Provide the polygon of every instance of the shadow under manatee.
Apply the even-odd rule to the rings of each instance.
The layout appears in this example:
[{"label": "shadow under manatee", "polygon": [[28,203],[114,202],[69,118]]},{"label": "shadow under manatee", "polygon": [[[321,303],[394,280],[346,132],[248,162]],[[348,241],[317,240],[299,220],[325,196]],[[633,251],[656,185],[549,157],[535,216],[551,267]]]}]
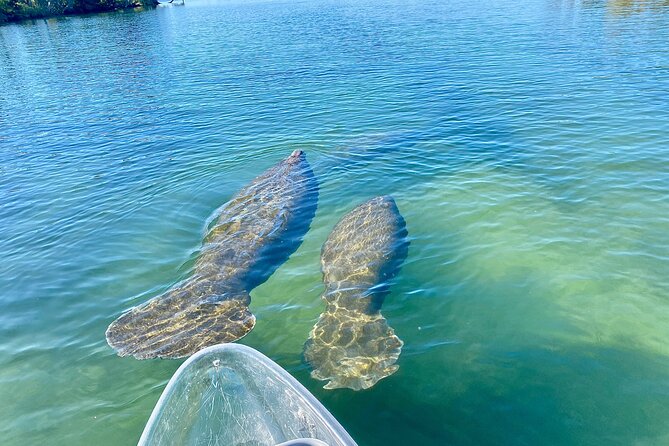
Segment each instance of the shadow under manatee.
[{"label": "shadow under manatee", "polygon": [[338,198],[341,189],[355,183],[367,195],[395,194],[420,184],[451,178],[464,170],[492,169],[519,175],[536,185],[538,190],[544,191],[546,197],[558,203],[563,203],[563,197],[571,198],[567,201],[578,202],[576,195],[580,185],[571,175],[568,181],[558,177],[553,170],[546,170],[541,163],[539,149],[523,139],[513,128],[502,120],[475,120],[466,109],[461,112],[467,119],[444,118],[429,126],[383,133],[376,133],[354,137],[321,156],[314,166],[314,170],[325,186],[322,195],[324,204]]},{"label": "shadow under manatee", "polygon": [[[498,128],[489,128],[482,124],[464,124],[457,122],[447,122],[433,127],[383,133],[377,133],[355,137],[326,154],[314,167],[320,176],[326,176],[343,171],[348,172],[374,167],[396,172],[410,172],[413,177],[429,177],[460,168],[464,165],[474,163],[489,163],[500,166],[522,166],[523,152],[514,147],[512,135]],[[396,179],[401,180],[406,175],[399,175]]]}]

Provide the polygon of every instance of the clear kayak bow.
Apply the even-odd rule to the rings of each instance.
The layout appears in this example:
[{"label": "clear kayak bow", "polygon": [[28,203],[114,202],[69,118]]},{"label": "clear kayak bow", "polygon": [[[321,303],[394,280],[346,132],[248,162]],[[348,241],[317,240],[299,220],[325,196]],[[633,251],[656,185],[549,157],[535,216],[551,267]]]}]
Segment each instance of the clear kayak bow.
[{"label": "clear kayak bow", "polygon": [[316,398],[280,366],[252,348],[239,344],[222,344],[206,348],[191,356],[176,372],[167,385],[153,411],[137,446],[275,446],[281,444],[296,446],[357,446],[353,440],[344,429]]}]

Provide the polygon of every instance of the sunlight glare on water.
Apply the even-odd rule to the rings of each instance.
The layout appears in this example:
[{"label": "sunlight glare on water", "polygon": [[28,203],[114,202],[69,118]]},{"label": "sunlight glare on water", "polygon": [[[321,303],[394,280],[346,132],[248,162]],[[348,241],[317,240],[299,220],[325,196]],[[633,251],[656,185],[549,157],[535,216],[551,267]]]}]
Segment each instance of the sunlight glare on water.
[{"label": "sunlight glare on water", "polygon": [[[447,444],[452,445],[669,445],[669,105],[669,7],[665,1],[567,0],[385,2],[320,0],[309,2],[188,0],[183,7],[33,21],[0,27],[0,329],[0,444],[101,445],[135,444],[167,380],[182,361],[118,358],[105,342],[104,329],[124,311],[160,293],[187,276],[212,213],[253,177],[299,148],[305,150],[321,186],[318,211],[300,249],[251,295],[257,326],[242,342],[263,352],[288,370],[323,402],[361,445]],[[323,390],[302,361],[302,347],[322,308],[319,251],[333,225],[356,204],[382,193],[393,195],[406,221],[411,241],[408,257],[381,311],[404,343],[398,372],[365,391]]]}]

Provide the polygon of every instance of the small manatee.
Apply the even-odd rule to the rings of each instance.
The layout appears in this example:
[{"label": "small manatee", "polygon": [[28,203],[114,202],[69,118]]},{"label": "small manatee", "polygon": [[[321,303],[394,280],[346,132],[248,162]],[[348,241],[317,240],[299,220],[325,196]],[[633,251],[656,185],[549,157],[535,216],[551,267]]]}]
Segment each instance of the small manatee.
[{"label": "small manatee", "polygon": [[406,257],[408,249],[407,233],[405,222],[392,198],[386,196],[374,198],[360,205],[344,216],[334,228],[323,246],[321,260],[325,290],[322,297],[326,304],[326,308],[310,333],[304,349],[304,358],[312,368],[312,378],[329,381],[323,388],[330,389],[345,387],[355,390],[368,389],[381,379],[390,375],[398,369],[396,362],[400,354],[403,343],[396,335],[380,312],[381,305],[388,292],[389,282],[395,275]]}]

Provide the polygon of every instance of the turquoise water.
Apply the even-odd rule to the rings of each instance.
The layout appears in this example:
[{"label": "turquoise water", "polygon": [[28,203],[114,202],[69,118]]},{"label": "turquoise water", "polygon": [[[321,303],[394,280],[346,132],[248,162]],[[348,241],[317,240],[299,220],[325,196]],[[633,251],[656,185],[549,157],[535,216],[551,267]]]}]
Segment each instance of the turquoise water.
[{"label": "turquoise water", "polygon": [[[445,444],[452,445],[669,445],[669,6],[663,1],[611,1],[523,0],[240,2],[187,0],[185,7],[47,20],[0,27],[0,444],[115,445],[135,443],[164,385],[182,361],[119,359],[105,342],[104,330],[117,316],[187,276],[208,219],[241,186],[294,149],[304,149],[321,184],[319,210],[301,248],[264,284],[251,293],[258,326],[242,342],[260,350],[290,371],[328,407],[361,445]],[[367,391],[323,390],[301,362],[302,345],[322,309],[319,249],[338,218],[356,204],[376,194],[393,194],[406,220],[411,240],[409,256],[382,310],[404,344],[399,371]]]}]

